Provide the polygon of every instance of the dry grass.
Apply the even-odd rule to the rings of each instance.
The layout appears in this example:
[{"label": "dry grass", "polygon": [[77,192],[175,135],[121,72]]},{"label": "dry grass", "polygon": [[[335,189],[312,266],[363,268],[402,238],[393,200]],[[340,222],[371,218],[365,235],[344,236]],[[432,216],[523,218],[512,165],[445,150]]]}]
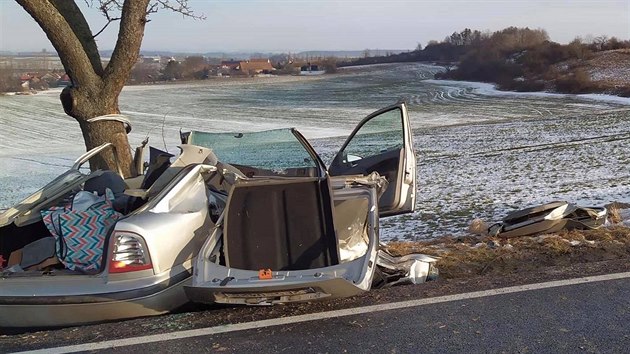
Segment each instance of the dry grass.
[{"label": "dry grass", "polygon": [[629,207],[627,205],[616,202],[615,202],[606,206],[608,213],[608,219],[611,223],[616,224],[621,222],[622,218],[620,213],[620,209]]},{"label": "dry grass", "polygon": [[468,229],[469,233],[477,235],[484,236],[488,234],[488,230],[489,226],[486,222],[482,220],[477,218],[472,221]]},{"label": "dry grass", "polygon": [[424,242],[392,242],[387,245],[392,253],[402,255],[417,252],[440,257],[437,264],[440,271],[440,276],[446,278],[459,278],[473,275],[492,274],[505,274],[517,272],[530,272],[545,267],[623,258],[630,258],[630,228],[617,226],[615,227],[584,231],[568,231],[555,234],[515,238],[507,240],[495,237],[446,237]]}]

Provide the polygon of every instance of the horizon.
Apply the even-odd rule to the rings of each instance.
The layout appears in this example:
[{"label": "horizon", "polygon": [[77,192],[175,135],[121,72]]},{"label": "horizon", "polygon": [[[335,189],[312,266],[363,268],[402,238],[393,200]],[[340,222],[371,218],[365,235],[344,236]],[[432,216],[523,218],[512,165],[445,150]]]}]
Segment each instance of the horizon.
[{"label": "horizon", "polygon": [[[140,53],[149,53],[153,52],[158,53],[166,53],[178,55],[194,55],[217,54],[229,55],[252,54],[290,54],[295,55],[313,52],[326,52],[341,53],[362,52],[366,50],[377,52],[390,52],[399,53],[411,51],[413,49],[398,49],[364,48],[359,50],[347,49],[342,50],[312,49],[301,51],[288,51],[246,50],[224,51],[217,50],[197,51],[176,51],[168,49],[141,49]],[[0,48],[0,55],[4,55],[27,54],[33,54],[42,53],[42,49],[38,50],[33,50],[11,51]],[[109,49],[99,49],[99,53],[113,52],[113,48]],[[53,48],[44,48],[46,53],[57,53]]]},{"label": "horizon", "polygon": [[[264,0],[252,3],[240,0],[229,1],[223,0],[212,1],[190,0],[190,6],[198,14],[207,16],[206,20],[181,19],[183,15],[164,10],[150,16],[151,21],[146,28],[141,51],[168,51],[180,53],[219,52],[223,53],[252,52],[279,53],[313,51],[360,51],[365,49],[376,50],[414,50],[419,42],[424,47],[429,40],[440,41],[451,33],[467,28],[493,32],[510,26],[546,29],[551,40],[560,43],[567,43],[577,37],[606,35],[624,40],[630,39],[630,3],[626,0],[582,0],[569,2],[564,0],[539,1],[535,0],[500,1],[492,0],[466,1],[424,1],[394,0],[389,2],[348,0],[344,1],[323,0],[314,5],[307,1]],[[22,52],[55,51],[40,28],[18,4],[11,1],[1,1],[0,6],[0,51]],[[94,33],[100,29],[106,21],[95,8],[88,8],[85,1],[77,1]],[[108,50],[114,47],[118,24],[113,22],[97,39],[99,47]]]}]

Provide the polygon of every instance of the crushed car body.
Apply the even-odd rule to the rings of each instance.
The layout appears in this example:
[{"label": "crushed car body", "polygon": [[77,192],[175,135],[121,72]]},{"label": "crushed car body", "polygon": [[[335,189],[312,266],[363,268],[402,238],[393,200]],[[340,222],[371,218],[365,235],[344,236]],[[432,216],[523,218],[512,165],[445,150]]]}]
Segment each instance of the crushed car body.
[{"label": "crushed car body", "polygon": [[[220,156],[229,155],[229,151],[239,151],[236,145],[249,147],[249,153],[242,151],[225,161],[238,170],[231,178],[224,178],[232,182],[226,195],[224,210],[212,235],[201,249],[195,265],[192,285],[184,287],[188,297],[195,302],[258,305],[306,301],[355,295],[371,289],[379,259],[379,217],[411,212],[415,209],[415,192],[416,164],[406,107],[403,103],[380,110],[364,119],[349,137],[327,169],[305,139],[295,130],[275,132],[276,136],[263,136],[258,133],[247,133],[235,135],[194,132],[183,135],[183,142],[210,147]],[[271,160],[266,166],[259,157],[250,158],[267,152],[255,150],[256,142],[275,139],[275,154],[288,157],[279,162]],[[426,275],[414,277],[414,282],[425,281],[436,259],[427,257],[416,261],[426,263]],[[390,269],[409,261],[389,257]],[[408,268],[403,278],[412,273]],[[229,150],[222,154],[221,148]]]},{"label": "crushed car body", "polygon": [[[170,311],[189,301],[181,288],[191,281],[193,261],[213,226],[209,217],[205,188],[200,189],[196,181],[217,168],[204,163],[204,149],[184,150],[181,156],[147,186],[140,183],[152,179],[151,169],[142,179],[125,179],[110,171],[83,172],[81,166],[93,156],[113,146],[105,144],[80,157],[72,168],[37,192],[0,215],[0,253],[8,262],[0,272],[0,327],[15,327],[61,326],[159,314]],[[119,193],[110,204],[119,206],[119,218],[99,235],[93,233],[102,209],[89,209],[107,202],[97,201],[83,210],[76,210],[74,203],[81,192],[98,193],[97,189],[110,189],[122,184],[131,195]],[[52,249],[29,252],[29,246],[52,236],[44,216],[52,211],[59,212],[61,237],[57,236]],[[102,244],[96,245],[87,242],[75,252],[69,252],[74,247],[69,234],[100,239]],[[63,226],[63,219],[71,220],[76,224]],[[132,195],[145,194],[146,199]]]},{"label": "crushed car body", "polygon": [[[194,131],[182,135],[181,154],[173,161],[173,155],[152,148],[146,172],[127,180],[110,171],[83,172],[81,167],[92,157],[113,147],[108,143],[83,155],[70,170],[27,199],[0,215],[0,254],[9,261],[0,272],[0,327],[61,326],[159,314],[170,311],[191,300],[198,302],[261,305],[334,298],[355,295],[371,288],[406,283],[416,284],[436,277],[435,259],[427,256],[392,257],[379,243],[379,218],[413,211],[415,207],[416,163],[405,103],[400,103],[375,112],[360,123],[327,168],[305,137],[293,128],[253,133],[207,133]],[[93,241],[88,254],[73,241],[82,235]],[[141,159],[135,164],[142,173]]]}]

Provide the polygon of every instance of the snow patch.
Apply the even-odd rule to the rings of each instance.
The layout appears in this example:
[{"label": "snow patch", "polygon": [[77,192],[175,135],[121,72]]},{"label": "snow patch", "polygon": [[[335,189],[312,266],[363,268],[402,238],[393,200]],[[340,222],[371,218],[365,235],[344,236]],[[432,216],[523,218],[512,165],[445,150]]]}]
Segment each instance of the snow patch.
[{"label": "snow patch", "polygon": [[581,100],[588,100],[625,105],[630,105],[630,97],[623,97],[611,95],[599,94],[567,94],[547,92],[524,92],[506,91],[498,90],[495,84],[487,83],[466,81],[444,80],[428,79],[430,80],[422,80],[428,83],[447,86],[464,87],[469,87],[475,90],[477,93],[490,96],[505,96],[528,97],[560,99],[564,99],[569,98]]}]

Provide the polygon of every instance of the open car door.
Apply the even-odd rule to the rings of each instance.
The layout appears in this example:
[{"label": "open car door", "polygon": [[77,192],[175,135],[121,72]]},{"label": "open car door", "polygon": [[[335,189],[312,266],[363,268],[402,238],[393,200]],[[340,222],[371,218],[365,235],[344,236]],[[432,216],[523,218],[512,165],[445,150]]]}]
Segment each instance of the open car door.
[{"label": "open car door", "polygon": [[406,104],[403,102],[386,107],[367,116],[354,130],[335,157],[329,168],[330,176],[355,175],[367,175],[373,172],[377,172],[388,180],[389,184],[386,190],[379,200],[379,215],[384,216],[413,212],[415,208],[416,180],[416,161],[413,147],[412,134],[408,117]]}]

